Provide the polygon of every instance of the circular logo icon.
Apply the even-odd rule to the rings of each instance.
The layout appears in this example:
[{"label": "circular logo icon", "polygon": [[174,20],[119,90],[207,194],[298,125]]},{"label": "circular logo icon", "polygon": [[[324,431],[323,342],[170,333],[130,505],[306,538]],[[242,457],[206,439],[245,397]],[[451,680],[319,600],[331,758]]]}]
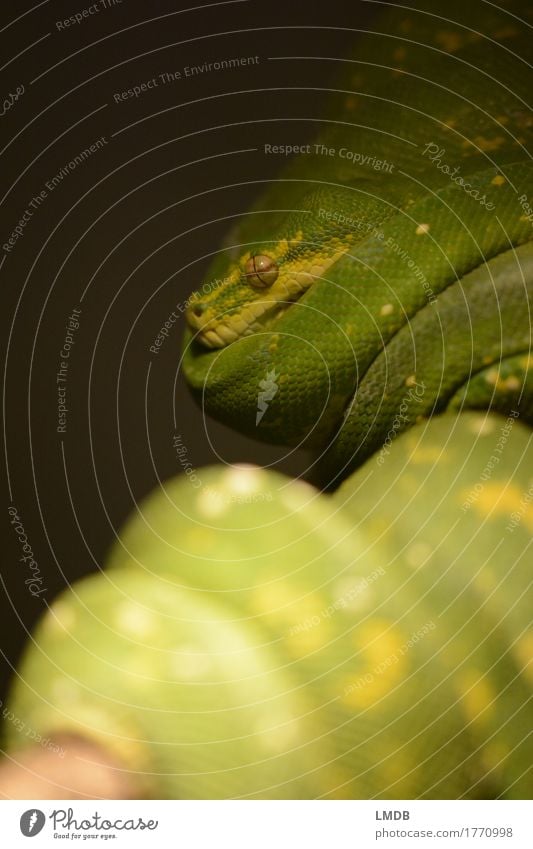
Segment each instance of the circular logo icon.
[{"label": "circular logo icon", "polygon": [[23,813],[20,819],[20,829],[23,835],[28,837],[32,837],[40,833],[45,824],[46,819],[45,815],[41,810],[35,809],[30,809]]}]

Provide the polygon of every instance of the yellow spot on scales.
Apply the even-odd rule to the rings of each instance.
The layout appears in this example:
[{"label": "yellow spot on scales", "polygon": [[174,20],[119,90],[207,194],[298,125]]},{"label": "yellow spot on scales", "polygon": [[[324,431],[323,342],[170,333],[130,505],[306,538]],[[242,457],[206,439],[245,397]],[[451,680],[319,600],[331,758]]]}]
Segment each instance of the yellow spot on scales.
[{"label": "yellow spot on scales", "polygon": [[421,223],[423,224],[418,225],[415,232],[418,235],[423,235],[429,232],[430,228],[430,224],[426,223]]},{"label": "yellow spot on scales", "polygon": [[380,315],[383,316],[387,316],[393,313],[394,309],[394,308],[393,304],[389,303],[383,305],[380,310]]},{"label": "yellow spot on scales", "polygon": [[427,781],[427,775],[421,775],[424,769],[409,757],[409,751],[405,749],[401,751],[397,750],[388,753],[386,759],[382,763],[380,767],[383,771],[384,777],[384,783],[390,784],[394,784],[394,792],[395,798],[412,798],[417,792],[416,788],[421,786],[421,782]]},{"label": "yellow spot on scales", "polygon": [[500,186],[506,183],[506,179],[505,177],[501,175],[497,175],[491,180],[491,184],[495,186]]},{"label": "yellow spot on scales", "polygon": [[517,660],[523,675],[533,684],[533,631],[529,631],[516,642],[512,648],[512,652]]}]

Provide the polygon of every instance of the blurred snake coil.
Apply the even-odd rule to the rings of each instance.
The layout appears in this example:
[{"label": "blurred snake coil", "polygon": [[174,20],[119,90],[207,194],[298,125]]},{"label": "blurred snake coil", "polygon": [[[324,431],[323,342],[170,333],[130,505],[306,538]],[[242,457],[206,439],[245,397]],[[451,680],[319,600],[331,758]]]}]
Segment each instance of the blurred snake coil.
[{"label": "blurred snake coil", "polygon": [[[418,0],[389,11],[362,37],[331,94],[331,111],[310,151],[292,160],[227,237],[200,291],[191,296],[182,364],[188,382],[208,414],[248,435],[273,443],[314,448],[323,489],[253,466],[199,469],[197,489],[183,475],[163,485],[132,513],[102,573],[82,580],[58,598],[36,629],[11,691],[11,710],[44,736],[68,732],[91,737],[119,755],[145,795],[163,798],[525,798],[531,790],[533,708],[530,567],[533,524],[531,293],[533,282],[533,168],[528,150],[532,136],[531,3],[501,3]],[[16,728],[7,729],[13,749],[21,744]]]}]

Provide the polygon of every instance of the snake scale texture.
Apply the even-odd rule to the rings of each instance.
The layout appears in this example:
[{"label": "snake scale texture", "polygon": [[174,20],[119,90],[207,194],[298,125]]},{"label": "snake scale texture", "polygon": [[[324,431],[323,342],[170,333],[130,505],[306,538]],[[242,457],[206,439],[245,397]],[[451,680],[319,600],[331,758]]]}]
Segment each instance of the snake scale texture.
[{"label": "snake scale texture", "polygon": [[189,303],[182,364],[188,382],[207,414],[242,432],[270,443],[314,449],[321,488],[258,467],[209,467],[169,481],[136,508],[111,553],[104,573],[81,580],[59,598],[39,624],[10,696],[13,711],[44,736],[71,732],[92,738],[116,753],[137,777],[142,794],[164,798],[525,798],[531,790],[532,728],[531,534],[533,530],[531,299],[533,283],[533,199],[530,4],[420,0],[388,11],[359,41],[331,93],[331,109],[316,140],[291,161],[229,235]]}]

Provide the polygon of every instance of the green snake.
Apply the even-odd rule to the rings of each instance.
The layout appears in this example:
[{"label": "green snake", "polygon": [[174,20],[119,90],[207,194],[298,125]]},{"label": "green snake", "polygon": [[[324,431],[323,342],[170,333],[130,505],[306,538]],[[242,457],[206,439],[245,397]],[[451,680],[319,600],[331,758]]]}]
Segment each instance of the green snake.
[{"label": "green snake", "polygon": [[[166,798],[524,798],[531,786],[531,700],[533,640],[528,559],[533,528],[531,318],[529,307],[533,282],[533,172],[528,151],[533,124],[528,105],[532,76],[526,60],[531,39],[526,4],[449,3],[421,2],[391,10],[362,40],[332,94],[331,112],[317,140],[289,165],[232,232],[189,304],[182,365],[188,382],[207,413],[246,434],[270,442],[316,449],[318,476],[332,495],[274,472],[247,466],[197,469],[194,487],[185,475],[168,482],[137,508],[111,552],[105,571],[77,583],[56,601],[38,626],[12,689],[11,711],[45,736],[74,732],[111,749],[138,779],[141,794]],[[22,742],[13,722],[6,730],[14,750]]]}]

